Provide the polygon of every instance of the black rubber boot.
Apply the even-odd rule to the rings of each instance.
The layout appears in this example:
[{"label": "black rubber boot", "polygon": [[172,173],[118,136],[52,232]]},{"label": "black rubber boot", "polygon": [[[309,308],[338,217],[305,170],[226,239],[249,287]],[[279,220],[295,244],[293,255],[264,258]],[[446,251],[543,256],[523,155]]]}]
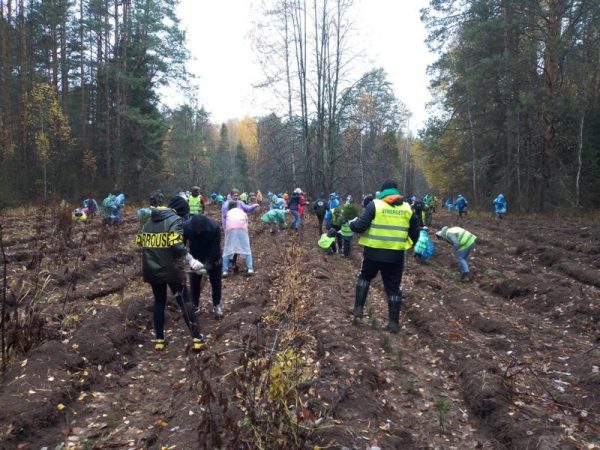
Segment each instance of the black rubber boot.
[{"label": "black rubber boot", "polygon": [[399,319],[402,302],[402,298],[401,294],[399,295],[393,295],[388,297],[388,311],[389,317],[388,321],[387,330],[392,333],[398,333],[400,330]]},{"label": "black rubber boot", "polygon": [[370,282],[362,278],[358,278],[356,286],[356,290],[355,303],[353,311],[354,318],[362,318],[364,314],[364,308],[369,290]]}]

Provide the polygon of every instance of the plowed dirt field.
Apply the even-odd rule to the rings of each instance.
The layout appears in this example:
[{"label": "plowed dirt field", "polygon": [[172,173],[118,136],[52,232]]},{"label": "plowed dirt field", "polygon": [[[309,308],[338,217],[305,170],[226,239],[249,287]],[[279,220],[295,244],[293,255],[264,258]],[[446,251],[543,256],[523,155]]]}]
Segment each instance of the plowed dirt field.
[{"label": "plowed dirt field", "polygon": [[[199,315],[202,331],[211,343],[201,355],[191,352],[189,334],[174,300],[167,311],[167,347],[163,353],[152,350],[152,293],[141,279],[140,254],[133,241],[139,226],[132,209],[126,210],[124,224],[108,231],[98,221],[74,225],[57,211],[3,211],[0,221],[6,272],[4,339],[6,367],[0,385],[0,447],[10,449],[103,448],[134,449],[254,448],[409,449],[583,449],[600,448],[600,223],[559,216],[511,217],[500,220],[486,214],[462,219],[443,211],[434,216],[433,228],[456,223],[478,236],[470,261],[475,278],[462,284],[449,245],[436,241],[437,253],[428,265],[420,265],[407,253],[403,284],[404,298],[399,335],[386,333],[387,305],[380,278],[372,284],[367,305],[368,317],[354,324],[349,313],[354,301],[354,283],[363,252],[354,239],[351,256],[326,255],[318,249],[316,221],[310,216],[300,234],[287,230],[272,236],[255,216],[251,222],[251,238],[256,274],[248,278],[243,271],[223,280],[224,319],[218,320],[211,315],[210,283],[204,285]],[[219,217],[217,209],[210,209],[209,215]]]}]

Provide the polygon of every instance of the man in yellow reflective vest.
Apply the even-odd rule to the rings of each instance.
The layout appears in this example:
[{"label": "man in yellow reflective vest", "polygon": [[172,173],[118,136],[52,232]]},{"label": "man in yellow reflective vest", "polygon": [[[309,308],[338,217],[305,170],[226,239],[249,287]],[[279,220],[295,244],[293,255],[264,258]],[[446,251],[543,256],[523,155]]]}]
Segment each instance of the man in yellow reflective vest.
[{"label": "man in yellow reflective vest", "polygon": [[394,334],[400,331],[399,318],[402,301],[401,283],[403,271],[405,250],[409,250],[419,237],[419,231],[417,219],[409,204],[405,202],[396,182],[392,180],[387,180],[382,184],[379,194],[366,208],[361,216],[349,223],[352,232],[362,233],[358,243],[364,247],[362,263],[356,286],[355,304],[353,314],[355,318],[363,318],[364,308],[371,280],[380,272],[388,299],[388,309],[389,317],[387,329]]},{"label": "man in yellow reflective vest", "polygon": [[189,216],[195,216],[193,215],[203,214],[205,209],[205,202],[203,197],[201,193],[200,187],[194,186],[191,191],[191,194],[188,200],[189,208]]},{"label": "man in yellow reflective vest", "polygon": [[451,227],[445,226],[437,232],[436,236],[440,239],[444,240],[453,245],[453,253],[457,260],[461,271],[461,281],[470,281],[470,274],[468,262],[468,256],[475,244],[476,236],[461,227]]}]

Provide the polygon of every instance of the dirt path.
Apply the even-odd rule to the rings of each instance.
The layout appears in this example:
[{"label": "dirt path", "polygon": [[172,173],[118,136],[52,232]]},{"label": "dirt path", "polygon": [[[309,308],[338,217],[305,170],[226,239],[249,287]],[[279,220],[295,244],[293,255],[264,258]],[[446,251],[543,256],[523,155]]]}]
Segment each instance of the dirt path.
[{"label": "dirt path", "polygon": [[[311,219],[301,235],[288,231],[272,236],[254,219],[251,239],[257,273],[253,278],[238,274],[224,281],[225,318],[217,321],[210,313],[210,286],[204,286],[200,316],[203,333],[210,335],[210,347],[199,356],[189,350],[190,338],[175,305],[167,310],[167,348],[162,354],[152,351],[151,294],[139,275],[139,256],[132,242],[138,224],[132,218],[118,231],[107,232],[97,225],[61,230],[49,211],[43,218],[46,226],[22,230],[18,214],[3,218],[4,240],[9,262],[9,307],[23,312],[11,334],[23,353],[10,364],[0,388],[0,436],[3,448],[209,448],[474,448],[600,448],[600,351],[598,347],[600,310],[600,224],[581,222],[568,227],[547,218],[510,218],[470,217],[460,223],[479,237],[471,261],[476,280],[462,285],[449,249],[439,242],[437,256],[426,267],[407,257],[401,334],[391,335],[384,331],[387,316],[385,296],[380,280],[371,286],[364,323],[353,324],[348,312],[353,303],[354,282],[362,251],[355,243],[351,257],[326,256],[316,247],[317,231]],[[442,211],[434,219],[438,226],[458,220]]]}]

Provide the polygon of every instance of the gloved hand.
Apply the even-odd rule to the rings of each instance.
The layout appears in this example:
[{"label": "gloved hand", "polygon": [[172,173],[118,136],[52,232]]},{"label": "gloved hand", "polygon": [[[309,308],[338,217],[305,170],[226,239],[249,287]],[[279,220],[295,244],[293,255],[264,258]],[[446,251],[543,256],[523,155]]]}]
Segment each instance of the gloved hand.
[{"label": "gloved hand", "polygon": [[198,275],[203,275],[207,273],[205,266],[199,261],[195,259],[193,259],[190,263],[190,267],[192,271],[193,271]]},{"label": "gloved hand", "polygon": [[193,257],[192,255],[188,253],[185,258],[187,263],[189,264],[191,270],[197,274],[200,275],[207,274],[206,269],[202,263],[194,258]]}]

